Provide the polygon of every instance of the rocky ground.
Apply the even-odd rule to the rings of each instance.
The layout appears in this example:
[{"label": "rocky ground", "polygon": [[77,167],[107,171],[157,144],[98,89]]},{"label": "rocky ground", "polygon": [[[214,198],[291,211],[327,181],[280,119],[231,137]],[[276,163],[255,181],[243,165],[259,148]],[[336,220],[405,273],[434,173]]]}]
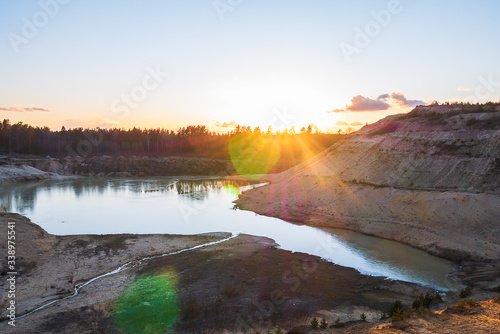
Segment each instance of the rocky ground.
[{"label": "rocky ground", "polygon": [[[17,319],[15,328],[8,325],[6,306],[7,298],[2,298],[1,333],[122,333],[116,323],[116,301],[130,285],[140,278],[167,274],[175,278],[178,303],[178,318],[174,329],[175,333],[230,332],[252,333],[274,329],[277,325],[287,330],[303,330],[313,316],[324,317],[332,325],[337,317],[348,323],[346,330],[366,330],[366,326],[378,326],[389,321],[379,321],[381,313],[396,299],[402,300],[405,305],[410,305],[413,299],[428,289],[413,284],[362,275],[353,269],[338,266],[304,254],[287,252],[277,248],[273,241],[265,238],[242,235],[221,243],[174,255],[147,260],[121,272],[101,278],[82,288],[77,296],[60,301],[23,318]],[[21,315],[50,301],[71,295],[75,285],[112,270],[129,261],[174,251],[227,238],[225,234],[193,236],[141,235],[79,236],[52,236],[24,217],[16,214],[0,213],[1,235],[7,235],[7,222],[15,222],[17,251],[16,312]],[[443,297],[445,302],[435,305],[439,308],[459,300],[457,293],[450,293]],[[5,269],[0,285],[3,293],[7,290]],[[359,320],[361,313],[365,313],[369,323],[363,324]],[[483,292],[475,291],[473,296],[477,298]],[[382,331],[393,330],[390,325]],[[481,297],[492,297],[490,292]],[[1,267],[5,268],[5,257]]]}]

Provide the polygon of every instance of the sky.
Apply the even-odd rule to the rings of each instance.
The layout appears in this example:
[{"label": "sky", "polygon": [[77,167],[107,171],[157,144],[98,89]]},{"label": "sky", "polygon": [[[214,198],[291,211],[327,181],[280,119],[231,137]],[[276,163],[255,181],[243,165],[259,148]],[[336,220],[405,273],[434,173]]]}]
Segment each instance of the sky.
[{"label": "sky", "polygon": [[474,1],[452,0],[360,0],[356,1],[320,0],[147,0],[140,1],[112,0],[62,0],[18,1],[0,0],[0,118],[55,129],[65,127],[176,128],[192,124],[208,125],[213,131],[226,131],[236,124],[278,129],[314,125],[324,132],[373,122],[390,114],[408,112],[416,105],[440,101],[486,102],[500,100],[500,66],[499,20],[500,2],[493,0]]}]

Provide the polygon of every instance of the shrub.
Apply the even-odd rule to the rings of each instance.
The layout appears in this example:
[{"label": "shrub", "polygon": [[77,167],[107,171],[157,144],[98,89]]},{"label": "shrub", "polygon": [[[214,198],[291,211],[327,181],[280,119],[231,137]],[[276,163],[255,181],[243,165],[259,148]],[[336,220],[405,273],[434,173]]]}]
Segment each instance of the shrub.
[{"label": "shrub", "polygon": [[391,306],[389,307],[388,311],[388,315],[389,317],[393,317],[395,313],[399,310],[399,314],[401,314],[403,307],[402,302],[399,300],[395,300]]},{"label": "shrub", "polygon": [[365,322],[366,321],[366,317],[365,313],[362,313],[360,316],[361,321]]},{"label": "shrub", "polygon": [[474,299],[470,298],[466,300],[463,300],[459,301],[457,305],[461,307],[471,306],[472,307],[476,306],[477,304]]},{"label": "shrub", "polygon": [[328,326],[328,325],[327,321],[323,318],[320,324],[320,328],[322,329],[326,329]]},{"label": "shrub", "polygon": [[412,308],[414,309],[418,309],[422,307],[428,309],[434,301],[435,302],[442,301],[442,299],[439,293],[432,294],[428,292],[425,295],[421,294],[417,299],[413,301]]},{"label": "shrub", "polygon": [[380,319],[381,320],[383,320],[389,317],[387,315],[385,312],[382,312]]},{"label": "shrub", "polygon": [[283,334],[283,332],[281,328],[279,327],[281,326],[278,326],[275,331],[274,333],[277,334]]},{"label": "shrub", "polygon": [[394,312],[392,316],[392,321],[399,321],[404,319],[404,315],[401,309],[399,308],[397,308]]},{"label": "shrub", "polygon": [[466,304],[473,307],[477,305],[477,304],[474,299],[470,298],[466,301]]},{"label": "shrub", "polygon": [[460,292],[460,296],[461,298],[465,298],[471,295],[471,291],[472,292],[470,287],[467,287],[463,289]]},{"label": "shrub", "polygon": [[312,329],[317,329],[319,324],[318,320],[315,316],[311,321],[310,324]]}]

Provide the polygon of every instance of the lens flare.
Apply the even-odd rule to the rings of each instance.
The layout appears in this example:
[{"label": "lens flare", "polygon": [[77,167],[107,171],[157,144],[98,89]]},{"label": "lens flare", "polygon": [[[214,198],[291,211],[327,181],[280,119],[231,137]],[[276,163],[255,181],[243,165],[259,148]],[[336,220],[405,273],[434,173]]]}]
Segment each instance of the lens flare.
[{"label": "lens flare", "polygon": [[239,195],[239,190],[236,186],[232,185],[228,185],[224,187],[225,193],[231,197],[232,198],[237,198]]},{"label": "lens flare", "polygon": [[242,175],[250,179],[259,179],[261,174],[266,174],[277,164],[280,159],[280,147],[273,138],[268,138],[251,134],[241,134],[233,137],[229,144],[228,148],[231,160],[238,174]]},{"label": "lens flare", "polygon": [[114,312],[113,318],[116,326],[125,333],[130,334],[136,333],[153,334],[159,334],[164,333],[173,328],[176,323],[180,313],[175,283],[175,279],[170,275],[148,275],[136,279],[122,294],[115,302],[113,310]]}]

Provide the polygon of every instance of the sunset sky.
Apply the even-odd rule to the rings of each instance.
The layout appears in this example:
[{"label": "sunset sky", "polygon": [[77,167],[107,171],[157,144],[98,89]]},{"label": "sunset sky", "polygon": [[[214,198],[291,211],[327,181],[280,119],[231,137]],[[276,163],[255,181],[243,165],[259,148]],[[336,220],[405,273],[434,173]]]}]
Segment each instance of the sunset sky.
[{"label": "sunset sky", "polygon": [[499,19],[500,5],[499,1],[391,0],[376,1],[294,0],[188,0],[136,1],[59,0],[17,1],[0,0],[0,118],[59,129],[63,124],[67,127],[162,127],[173,129],[191,124],[204,124],[217,131],[225,131],[235,124],[278,128],[316,124],[321,130],[332,131],[352,125],[375,121],[389,114],[408,111],[417,104],[455,100],[481,102],[500,99],[500,66]]}]

